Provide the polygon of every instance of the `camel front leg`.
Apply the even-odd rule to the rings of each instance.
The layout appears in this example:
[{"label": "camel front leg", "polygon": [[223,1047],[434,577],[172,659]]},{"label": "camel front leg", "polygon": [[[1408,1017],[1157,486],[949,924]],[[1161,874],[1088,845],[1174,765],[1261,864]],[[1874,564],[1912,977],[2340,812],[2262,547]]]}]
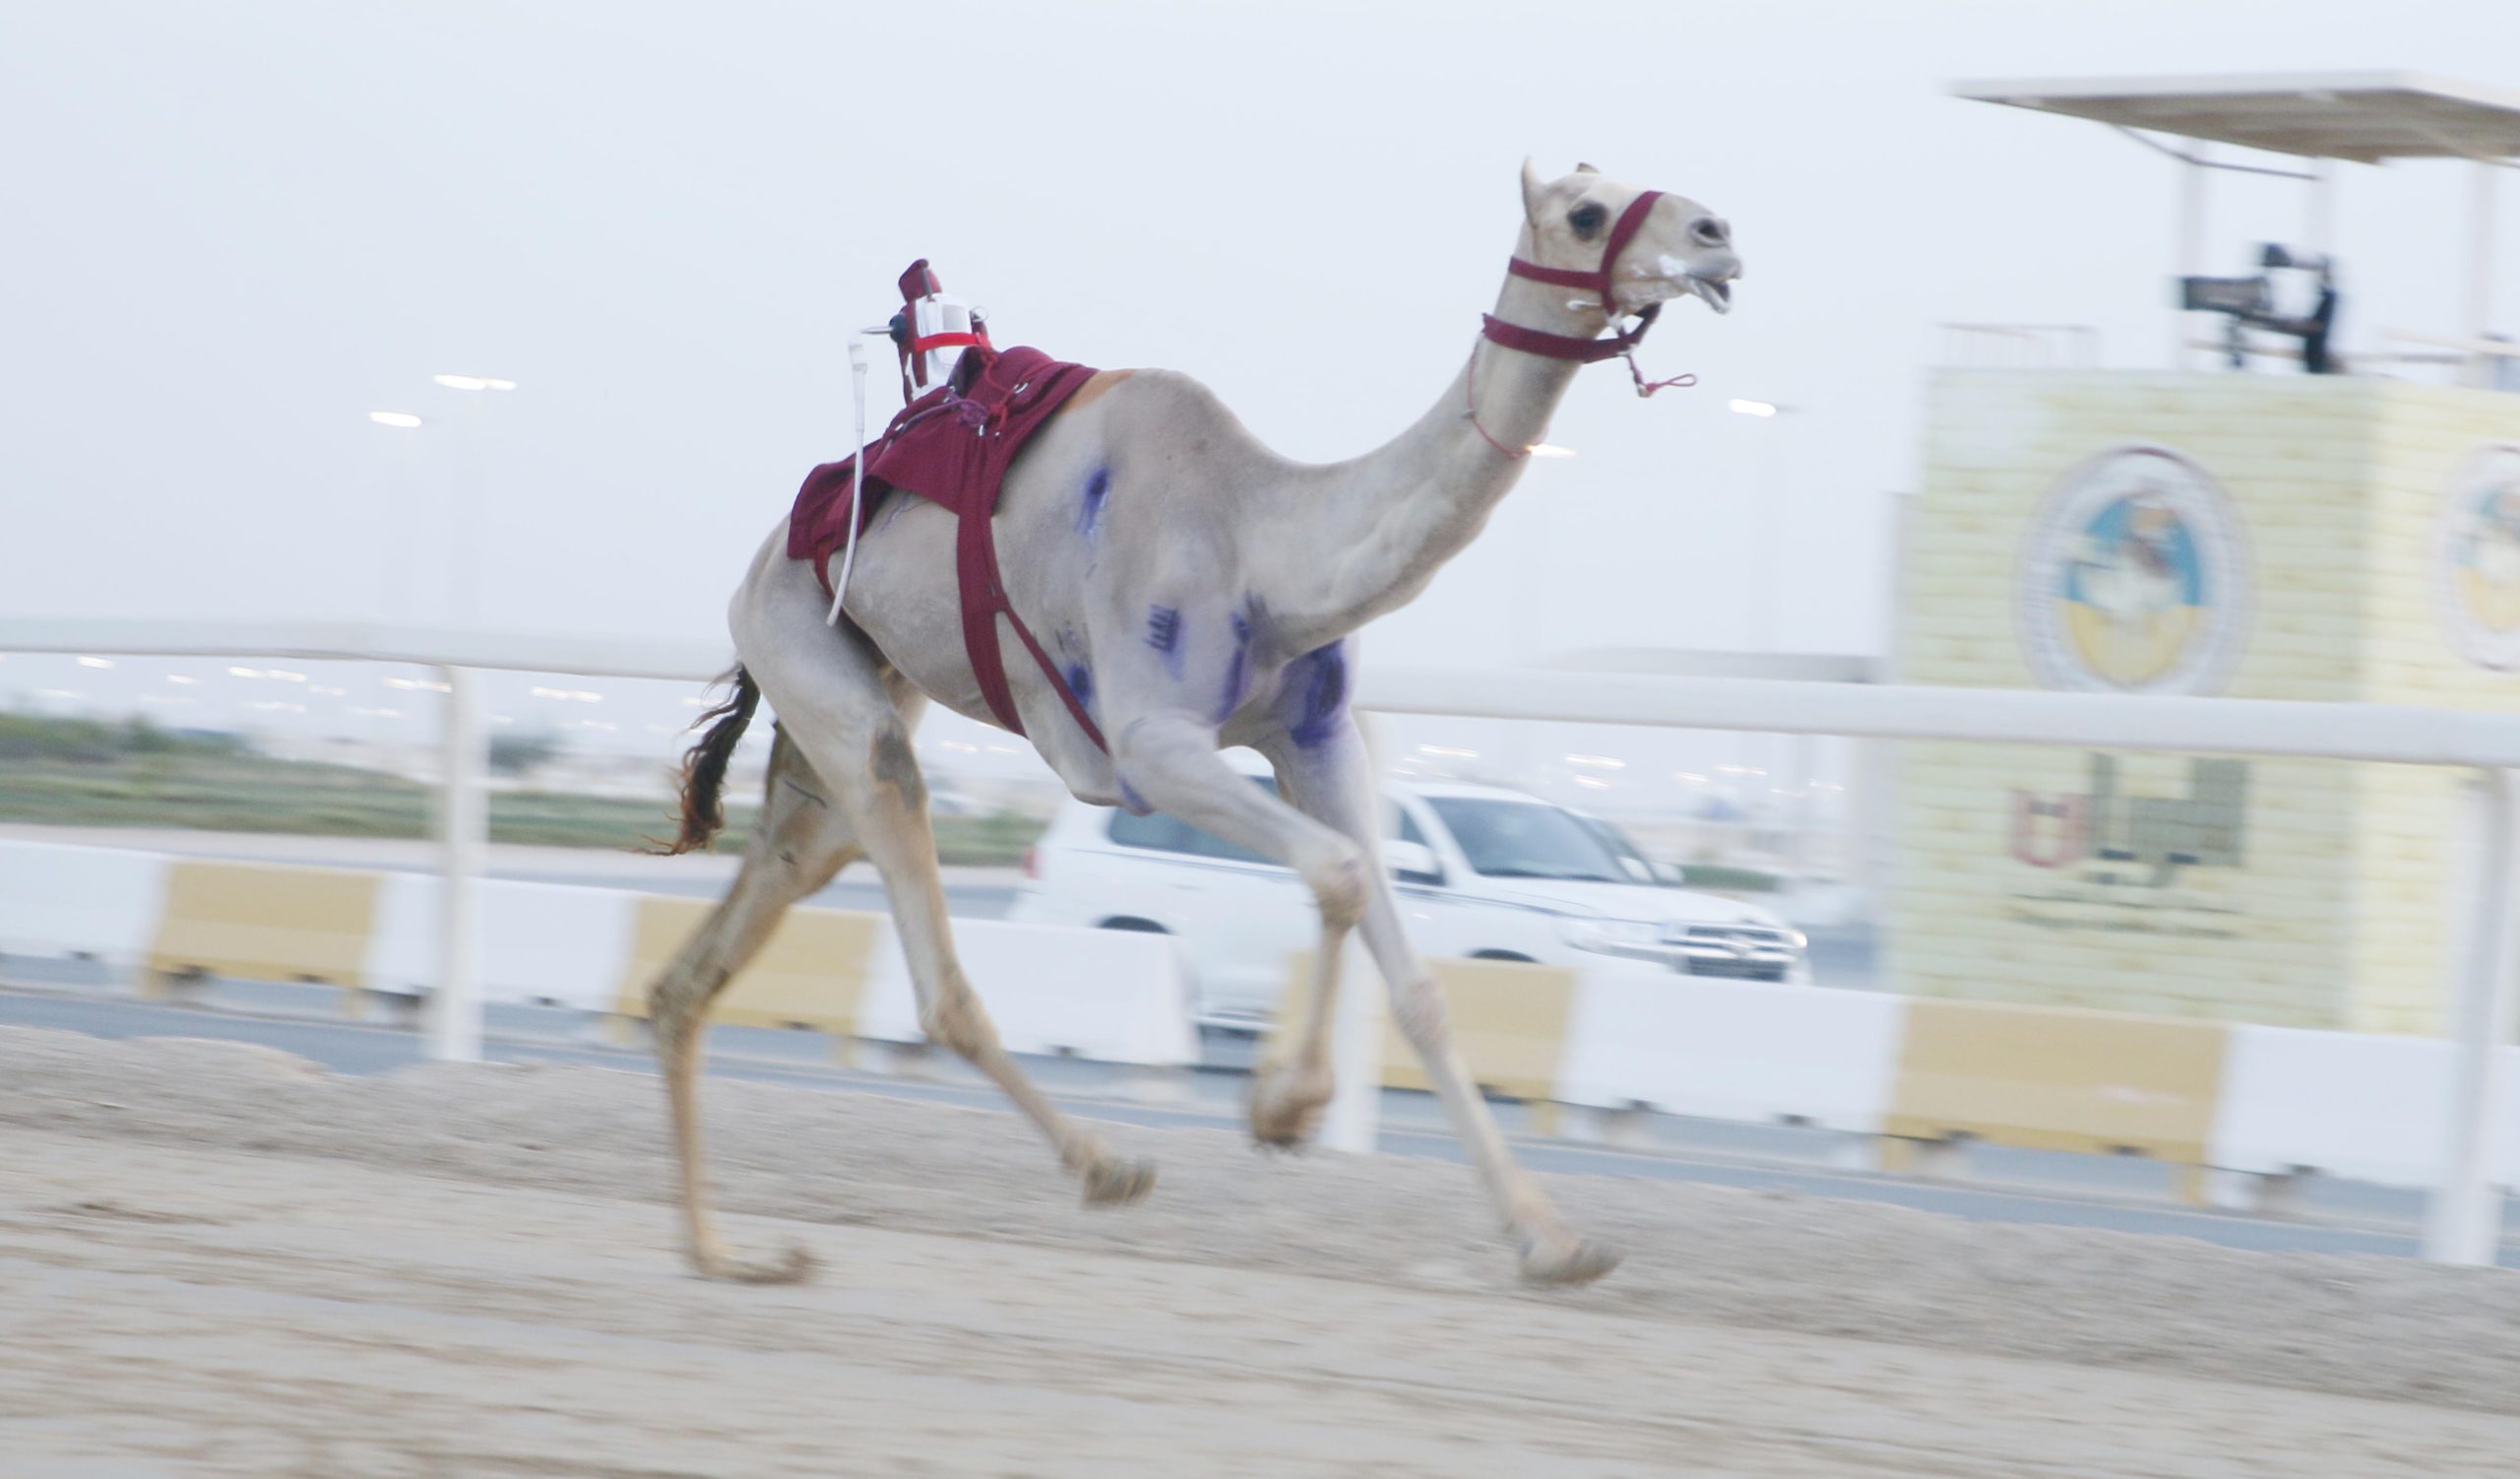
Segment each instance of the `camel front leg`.
[{"label": "camel front leg", "polygon": [[[1291,800],[1354,841],[1371,864],[1359,932],[1390,991],[1395,1019],[1420,1060],[1462,1142],[1466,1145],[1520,1251],[1524,1278],[1541,1284],[1577,1284],[1600,1278],[1620,1261],[1614,1249],[1573,1235],[1513,1157],[1451,1036],[1447,1007],[1438,983],[1406,936],[1389,880],[1378,866],[1379,801],[1361,732],[1349,716],[1312,747],[1284,742],[1271,749]],[[1317,997],[1307,1028],[1296,1085],[1327,1100],[1332,1084],[1326,1024],[1336,978],[1314,984]]]},{"label": "camel front leg", "polygon": [[[1255,1139],[1264,1145],[1289,1149],[1311,1140],[1337,1085],[1331,1059],[1331,1037],[1344,967],[1344,951],[1354,926],[1325,912],[1300,1018],[1291,1042],[1253,1073],[1247,1113]],[[1284,740],[1267,748],[1282,796],[1300,812],[1354,842],[1362,851],[1367,870],[1380,868],[1373,784],[1361,746],[1328,745],[1305,749]]]}]

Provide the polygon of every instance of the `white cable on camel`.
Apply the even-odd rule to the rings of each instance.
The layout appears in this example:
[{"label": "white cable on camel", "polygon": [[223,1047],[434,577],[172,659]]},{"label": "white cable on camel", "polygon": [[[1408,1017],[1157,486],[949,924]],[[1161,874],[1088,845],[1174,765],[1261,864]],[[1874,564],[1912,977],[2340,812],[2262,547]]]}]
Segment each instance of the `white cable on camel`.
[{"label": "white cable on camel", "polygon": [[850,576],[858,536],[866,452],[865,423],[865,388],[868,369],[862,334],[852,334],[847,343],[853,384],[855,453],[852,459],[852,486],[843,563],[833,585],[833,601],[825,621],[827,626],[836,626]]}]

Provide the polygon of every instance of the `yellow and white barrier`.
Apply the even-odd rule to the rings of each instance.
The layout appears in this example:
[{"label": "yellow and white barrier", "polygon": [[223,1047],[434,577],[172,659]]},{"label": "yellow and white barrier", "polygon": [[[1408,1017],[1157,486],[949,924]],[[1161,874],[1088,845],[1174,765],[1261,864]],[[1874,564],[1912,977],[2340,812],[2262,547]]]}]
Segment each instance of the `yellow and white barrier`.
[{"label": "yellow and white barrier", "polygon": [[[206,861],[112,849],[0,842],[0,954],[92,955],[158,977],[188,975],[318,984],[400,995],[422,995],[436,977],[440,879],[434,875]],[[967,972],[1012,1052],[1064,1055],[1143,1067],[1187,1067],[1200,1060],[1191,1002],[1174,942],[1164,935],[958,920],[955,934]],[[569,885],[490,879],[480,889],[479,969],[485,1000],[645,1017],[647,988],[706,917],[714,901]],[[924,1040],[908,972],[890,923],[881,915],[810,908],[790,910],[769,942],[718,1002],[713,1019],[734,1025],[807,1028],[840,1037],[908,1044]]]},{"label": "yellow and white barrier", "polygon": [[[712,1019],[728,1025],[806,1028],[842,1037],[855,1037],[875,937],[884,922],[880,915],[817,909],[790,909],[751,963],[713,1007]],[[707,917],[714,901],[699,898],[636,896],[635,941],[617,978],[611,1009],[625,1016],[646,1017],[648,988]]]},{"label": "yellow and white barrier", "polygon": [[[1446,995],[1457,1042],[1478,1083],[1517,1098],[1616,1112],[1642,1109],[1725,1121],[1805,1125],[1884,1137],[1896,1164],[1902,1147],[1961,1143],[2145,1156],[2175,1166],[2281,1176],[2306,1171],[2390,1185],[2432,1187],[2442,1173],[2451,1045],[2444,1041],[2300,1030],[1716,980],[1621,965],[1589,970],[1446,959],[1430,963]],[[2501,1051],[2513,1110],[2496,1174],[2505,1186],[2520,1187],[2520,1046]],[[1386,1023],[1381,1083],[1395,1089],[1426,1086],[1409,1048]],[[1283,1042],[1310,983],[1309,957],[1292,960],[1278,1020]]]},{"label": "yellow and white barrier", "polygon": [[1662,1113],[1731,1121],[1798,1123],[1858,1133],[1882,1132],[1896,1073],[1904,1000],[1886,996],[1815,988],[1677,976],[1668,971],[1624,968],[1586,972],[1556,1088],[1560,1102],[1603,1109],[1648,1108]]},{"label": "yellow and white barrier", "polygon": [[[2234,1027],[2210,1145],[2210,1164],[2220,1169],[2280,1176],[2303,1170],[2391,1185],[2437,1186],[2449,1155],[2446,1128],[2455,1046],[2447,1040],[2364,1035],[2241,1025]],[[2502,1136],[2496,1175],[2504,1187],[2520,1188],[2520,1110]],[[2520,1106],[2520,1047],[2505,1047],[2498,1054],[2506,1106]]]},{"label": "yellow and white barrier", "polygon": [[1960,1139],[2029,1148],[2098,1153],[2136,1153],[2183,1165],[2204,1165],[2219,1089],[2226,1029],[2214,1023],[1926,998],[1904,1000],[1898,1065],[1883,1129],[1898,1139],[1932,1142]]},{"label": "yellow and white barrier", "polygon": [[[1528,963],[1473,959],[1441,959],[1428,962],[1444,991],[1454,1036],[1478,1085],[1486,1091],[1523,1100],[1551,1101],[1559,1098],[1566,1042],[1583,973],[1568,968]],[[1375,1061],[1380,1086],[1423,1092],[1432,1088],[1414,1050],[1388,1013],[1380,1013],[1381,1037]],[[1293,954],[1265,1061],[1274,1061],[1299,1025],[1313,970],[1311,952]],[[1379,980],[1351,956],[1344,990],[1376,990]]]},{"label": "yellow and white barrier", "polygon": [[44,956],[92,955],[122,966],[137,962],[146,952],[165,904],[170,861],[157,854],[108,848],[16,842],[0,844],[0,953]]},{"label": "yellow and white barrier", "polygon": [[[2452,1045],[2447,1042],[1924,998],[1706,979],[1626,966],[1591,970],[1484,961],[1436,962],[1464,1058],[1482,1086],[1526,1100],[1747,1122],[1788,1122],[1890,1137],[1891,1144],[1960,1141],[2107,1153],[2136,1152],[2178,1165],[2278,1176],[2306,1171],[2394,1185],[2433,1186],[2443,1174]],[[416,993],[434,977],[435,876],[198,861],[91,847],[0,842],[0,954],[85,954],[152,970]],[[1011,1050],[1148,1066],[1188,1065],[1200,1056],[1175,942],[1163,935],[962,921],[956,931],[966,968]],[[482,886],[482,973],[488,999],[644,1016],[646,987],[708,913],[708,900],[497,880]],[[921,1041],[914,996],[894,933],[878,914],[797,909],[722,1000],[716,1018],[738,1025],[798,1026],[881,1043]],[[1379,1062],[1387,1086],[1425,1087],[1410,1047],[1387,1024]],[[2502,1184],[2520,1187],[2520,1108],[2513,1109],[2495,1169]],[[2520,1048],[2501,1049],[2507,1105],[2520,1106]],[[1310,974],[1296,959],[1286,999],[1292,1008]]]},{"label": "yellow and white barrier", "polygon": [[[1007,1050],[1023,1054],[1067,1056],[1107,1062],[1185,1067],[1201,1061],[1194,1005],[1174,938],[1153,933],[958,919],[953,930],[958,955]],[[897,935],[880,916],[864,916],[884,927],[874,932],[869,984],[854,1035],[873,1042],[922,1042],[913,986]]]},{"label": "yellow and white barrier", "polygon": [[[480,902],[478,962],[485,1000],[511,1004],[540,1004],[609,1012],[632,942],[641,896],[617,889],[505,880],[485,880],[477,884]],[[424,995],[438,970],[442,878],[426,873],[384,874],[360,982],[373,991]]]},{"label": "yellow and white barrier", "polygon": [[322,868],[178,859],[169,861],[163,908],[144,963],[158,976],[202,974],[259,980],[363,987],[366,950],[374,930],[381,879],[378,874]]}]

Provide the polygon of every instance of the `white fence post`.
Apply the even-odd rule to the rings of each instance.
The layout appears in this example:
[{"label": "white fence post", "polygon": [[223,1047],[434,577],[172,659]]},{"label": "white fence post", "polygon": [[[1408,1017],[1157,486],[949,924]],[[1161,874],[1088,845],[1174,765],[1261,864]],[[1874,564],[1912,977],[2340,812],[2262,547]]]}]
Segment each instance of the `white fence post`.
[{"label": "white fence post", "polygon": [[1327,1149],[1365,1155],[1377,1150],[1385,989],[1378,970],[1368,960],[1359,940],[1352,935],[1342,957],[1342,974],[1332,1026],[1331,1064],[1334,1076],[1334,1094],[1325,1112],[1319,1142]]},{"label": "white fence post", "polygon": [[486,812],[482,785],[486,754],[476,674],[463,667],[445,666],[438,669],[448,686],[443,709],[443,767],[438,821],[442,852],[438,975],[427,1008],[426,1053],[433,1060],[475,1062],[481,1058],[482,1014],[479,964],[479,879],[486,840]]},{"label": "white fence post", "polygon": [[2425,1255],[2437,1262],[2491,1266],[2498,1255],[2504,1201],[2496,1181],[2501,1162],[2501,1128],[2506,1110],[2499,1069],[2502,1051],[2513,1035],[2514,1000],[2511,986],[2514,946],[2520,939],[2511,918],[2514,830],[2514,773],[2503,768],[2478,772],[2482,824],[2476,828],[2474,875],[2454,1022],[2455,1056],[2448,1105],[2447,1158],[2427,1211]]}]

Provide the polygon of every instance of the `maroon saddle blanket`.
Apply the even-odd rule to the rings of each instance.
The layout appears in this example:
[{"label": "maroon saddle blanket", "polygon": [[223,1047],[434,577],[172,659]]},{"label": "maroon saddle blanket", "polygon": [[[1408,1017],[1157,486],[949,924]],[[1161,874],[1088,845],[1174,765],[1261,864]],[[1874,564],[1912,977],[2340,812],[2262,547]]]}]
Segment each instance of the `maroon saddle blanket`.
[{"label": "maroon saddle blanket", "polygon": [[[1088,366],[1056,360],[1035,349],[1017,348],[998,353],[967,351],[953,386],[938,387],[911,403],[875,441],[855,455],[866,458],[859,535],[887,490],[900,489],[951,509],[958,517],[957,563],[966,646],[991,716],[1011,733],[1024,734],[1004,672],[996,619],[1003,615],[1092,741],[1103,747],[1102,736],[1049,656],[1012,608],[1003,590],[991,521],[1006,473],[1029,439],[1097,372]],[[855,456],[813,468],[800,488],[790,515],[787,547],[789,558],[810,561],[827,594],[831,589],[830,563],[847,540]]]}]

